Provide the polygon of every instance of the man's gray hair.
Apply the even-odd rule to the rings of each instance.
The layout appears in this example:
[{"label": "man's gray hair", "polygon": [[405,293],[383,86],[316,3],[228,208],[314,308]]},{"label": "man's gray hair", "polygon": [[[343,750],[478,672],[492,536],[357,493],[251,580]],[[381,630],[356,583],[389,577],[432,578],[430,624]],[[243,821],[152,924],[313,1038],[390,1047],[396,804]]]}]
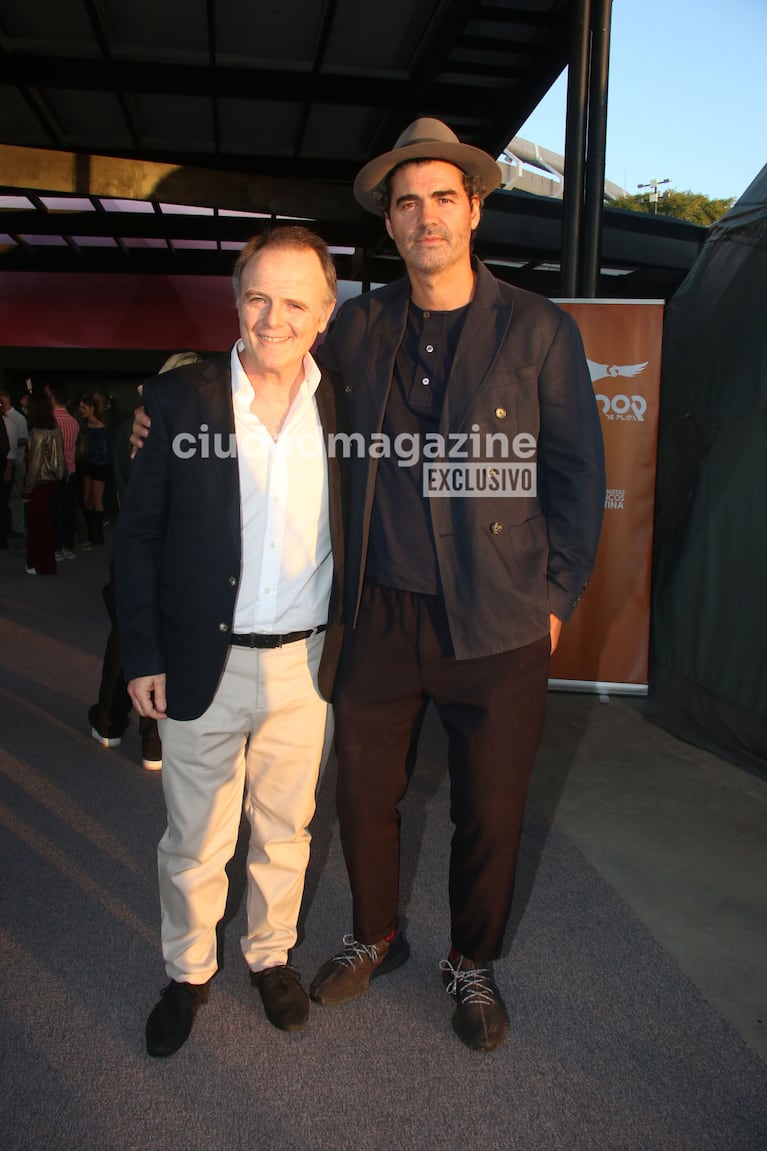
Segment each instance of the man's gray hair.
[{"label": "man's gray hair", "polygon": [[336,271],[333,259],[324,240],[316,233],[302,226],[283,226],[269,229],[251,238],[239,254],[233,272],[233,285],[235,300],[239,306],[244,271],[249,261],[259,252],[269,247],[285,249],[308,249],[315,252],[321,264],[328,288],[328,303],[333,303],[336,298]]}]

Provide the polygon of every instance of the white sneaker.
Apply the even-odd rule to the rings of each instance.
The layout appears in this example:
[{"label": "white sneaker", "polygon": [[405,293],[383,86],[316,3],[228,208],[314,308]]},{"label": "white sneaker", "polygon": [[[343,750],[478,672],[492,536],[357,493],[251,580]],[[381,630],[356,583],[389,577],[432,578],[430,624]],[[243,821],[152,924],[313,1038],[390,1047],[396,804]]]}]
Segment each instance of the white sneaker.
[{"label": "white sneaker", "polygon": [[64,548],[61,553],[64,559],[73,560],[77,558],[75,552],[70,549]]},{"label": "white sneaker", "polygon": [[27,566],[25,569],[27,574],[32,576],[36,576],[37,575],[36,568]]},{"label": "white sneaker", "polygon": [[60,550],[55,552],[55,558],[57,562],[59,562],[63,561],[64,556],[62,550],[61,552]]},{"label": "white sneaker", "polygon": [[108,748],[120,747],[122,741],[122,737],[111,737],[111,738],[103,736],[93,727],[91,729],[91,737],[95,740],[102,746]]}]

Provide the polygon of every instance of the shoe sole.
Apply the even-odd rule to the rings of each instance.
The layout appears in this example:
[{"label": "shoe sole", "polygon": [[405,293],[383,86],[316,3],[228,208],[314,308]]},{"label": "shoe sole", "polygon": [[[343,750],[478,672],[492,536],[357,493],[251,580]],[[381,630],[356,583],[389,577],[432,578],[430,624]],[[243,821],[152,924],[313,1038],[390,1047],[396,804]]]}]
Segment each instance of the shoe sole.
[{"label": "shoe sole", "polygon": [[91,737],[102,746],[106,748],[115,748],[120,746],[123,738],[119,737],[110,738],[102,736],[96,729],[92,727],[91,732]]},{"label": "shoe sole", "polygon": [[364,983],[360,983],[355,991],[342,997],[319,997],[310,990],[310,997],[313,1001],[322,1006],[339,1006],[353,1002],[360,998],[368,991],[370,982],[378,977],[392,972],[402,966],[410,958],[411,949],[408,941],[403,938],[400,945],[394,953],[391,949],[380,965],[376,967]]},{"label": "shoe sole", "polygon": [[162,760],[153,760],[143,759],[142,764],[143,768],[149,771],[158,771],[162,769]]}]

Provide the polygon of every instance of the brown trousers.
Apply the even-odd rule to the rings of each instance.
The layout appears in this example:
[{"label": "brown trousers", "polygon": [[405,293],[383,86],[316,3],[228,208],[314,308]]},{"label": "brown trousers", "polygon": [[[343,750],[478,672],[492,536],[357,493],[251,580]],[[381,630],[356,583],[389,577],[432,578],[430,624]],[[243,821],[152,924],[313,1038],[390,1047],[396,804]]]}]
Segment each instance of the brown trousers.
[{"label": "brown trousers", "polygon": [[499,955],[511,905],[517,851],[529,779],[543,724],[550,657],[549,635],[517,650],[478,659],[455,660],[442,599],[370,585],[365,588],[357,628],[348,632],[335,695],[340,835],[352,889],[355,937],[366,945],[378,942],[397,927],[400,856],[399,803],[404,796],[425,710],[432,700],[448,737],[448,761],[453,825],[449,875],[452,944],[474,961],[488,961]]}]

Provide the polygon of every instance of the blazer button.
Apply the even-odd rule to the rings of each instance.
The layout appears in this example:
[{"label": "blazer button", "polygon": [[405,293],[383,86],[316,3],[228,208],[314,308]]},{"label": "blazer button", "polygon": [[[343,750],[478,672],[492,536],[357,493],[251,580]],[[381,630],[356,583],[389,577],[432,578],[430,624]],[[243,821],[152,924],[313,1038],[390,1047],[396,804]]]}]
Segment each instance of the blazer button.
[{"label": "blazer button", "polygon": [[352,393],[353,389],[351,384],[345,384],[344,387],[344,391],[347,395],[348,394]]},{"label": "blazer button", "polygon": [[228,582],[230,586],[236,586],[237,581],[236,577],[232,576],[230,576]]},{"label": "blazer button", "polygon": [[497,406],[494,413],[497,419],[505,419],[507,416],[507,409],[502,406]]},{"label": "blazer button", "polygon": [[222,622],[218,625],[219,627],[219,631],[222,632],[228,632],[229,630],[229,626],[226,622]]},{"label": "blazer button", "polygon": [[492,535],[496,535],[500,534],[503,530],[503,526],[499,521],[495,521],[490,524],[489,529]]}]

